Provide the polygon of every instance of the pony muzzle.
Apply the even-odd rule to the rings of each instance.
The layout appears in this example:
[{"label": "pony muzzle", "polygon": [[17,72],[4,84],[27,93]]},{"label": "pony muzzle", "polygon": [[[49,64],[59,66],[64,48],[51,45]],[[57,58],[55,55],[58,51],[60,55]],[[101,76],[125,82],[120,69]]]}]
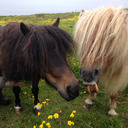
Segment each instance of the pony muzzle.
[{"label": "pony muzzle", "polygon": [[87,88],[89,93],[96,92],[97,94],[99,90],[98,87],[97,83],[93,84],[92,86],[92,84],[88,84]]},{"label": "pony muzzle", "polygon": [[67,86],[66,91],[68,95],[70,100],[72,100],[76,98],[78,95],[79,97],[79,83],[78,85],[74,87],[71,86]]},{"label": "pony muzzle", "polygon": [[88,92],[90,93],[94,92],[98,93],[98,90],[99,92],[98,86],[96,82],[92,82],[88,83],[89,82],[82,82],[86,85],[87,85]]},{"label": "pony muzzle", "polygon": [[79,84],[74,86],[72,85],[68,85],[64,88],[65,87],[61,87],[57,89],[59,93],[65,100],[69,101],[75,99],[78,95],[79,97]]}]

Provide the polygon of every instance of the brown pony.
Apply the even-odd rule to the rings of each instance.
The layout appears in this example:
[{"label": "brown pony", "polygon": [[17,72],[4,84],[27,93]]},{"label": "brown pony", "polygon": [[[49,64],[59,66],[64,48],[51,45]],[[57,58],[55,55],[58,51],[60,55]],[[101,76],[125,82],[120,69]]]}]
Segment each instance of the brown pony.
[{"label": "brown pony", "polygon": [[[16,82],[25,80],[28,81],[32,81],[32,92],[35,98],[34,102],[36,106],[39,101],[38,98],[38,83],[41,77],[42,78],[46,80],[46,81],[55,87],[63,98],[69,101],[69,100],[73,100],[75,98],[79,95],[79,86],[78,81],[72,72],[66,61],[66,55],[72,52],[73,45],[73,41],[72,39],[67,32],[59,28],[58,29],[59,21],[59,17],[56,22],[53,25],[49,26],[44,26],[26,25],[23,23],[16,23],[18,22],[9,23],[8,25],[4,26],[0,33],[0,69],[1,67],[3,77],[7,80]],[[20,109],[21,107],[19,95],[20,91],[20,87],[16,86],[12,88],[15,95],[15,99],[16,97],[15,104],[16,102],[15,108],[16,108]],[[37,111],[36,111],[38,108],[35,107],[35,111],[37,115]]]},{"label": "brown pony", "polygon": [[116,97],[117,99],[118,92],[122,91],[126,86],[128,82],[128,76],[127,78],[128,70],[128,12],[121,8],[114,8],[110,7],[106,8],[99,8],[94,10],[84,11],[80,12],[80,17],[76,25],[75,30],[74,37],[76,44],[77,48],[77,52],[82,64],[82,67],[80,73],[83,80],[85,84],[88,84],[88,90],[90,94],[89,98],[85,101],[85,106],[92,105],[92,101],[96,95],[96,92],[98,92],[98,87],[97,85],[99,80],[102,80],[105,88],[105,91],[110,95],[111,101],[110,106],[110,110],[107,114],[114,116],[118,114],[115,111],[116,106],[115,101]]}]

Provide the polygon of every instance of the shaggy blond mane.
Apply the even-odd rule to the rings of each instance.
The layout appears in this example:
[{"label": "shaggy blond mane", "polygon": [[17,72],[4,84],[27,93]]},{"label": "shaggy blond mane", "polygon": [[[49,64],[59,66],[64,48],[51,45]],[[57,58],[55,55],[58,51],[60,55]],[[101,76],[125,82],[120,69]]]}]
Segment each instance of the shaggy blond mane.
[{"label": "shaggy blond mane", "polygon": [[105,82],[105,86],[107,90],[110,94],[113,94],[119,91],[119,90],[123,90],[128,82],[128,76],[127,78],[128,70],[128,12],[126,11],[122,8],[115,8],[110,7],[106,8],[99,8],[95,10],[85,11],[86,12],[81,12],[80,17],[76,25],[74,35],[74,39],[76,43],[77,51],[77,53],[82,63],[85,63],[86,60],[86,64],[90,65],[94,63],[98,60],[100,60],[100,64],[102,64],[105,69],[104,68],[105,71],[103,75],[103,79]]}]

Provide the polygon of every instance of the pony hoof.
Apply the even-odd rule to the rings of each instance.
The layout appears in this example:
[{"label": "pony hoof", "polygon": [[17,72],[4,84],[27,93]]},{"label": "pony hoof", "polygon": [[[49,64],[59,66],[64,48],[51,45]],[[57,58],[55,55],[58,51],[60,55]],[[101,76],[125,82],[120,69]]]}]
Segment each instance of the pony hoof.
[{"label": "pony hoof", "polygon": [[33,109],[34,109],[34,114],[37,115],[38,115],[38,112],[41,112],[41,106],[38,102],[37,106],[36,104]]},{"label": "pony hoof", "polygon": [[86,99],[88,100],[85,100],[83,107],[89,109],[91,107],[92,107],[93,104],[91,100],[90,99]]},{"label": "pony hoof", "polygon": [[116,117],[117,115],[117,114],[114,109],[111,109],[108,113],[109,116]]},{"label": "pony hoof", "polygon": [[83,106],[86,110],[86,107],[88,109],[92,107],[94,105],[92,104],[88,104],[84,102]]},{"label": "pony hoof", "polygon": [[22,107],[16,106],[14,107],[16,114],[20,114],[18,113],[22,112]]},{"label": "pony hoof", "polygon": [[39,114],[37,113],[41,111],[42,110],[35,108],[34,108],[34,114],[37,115]]}]

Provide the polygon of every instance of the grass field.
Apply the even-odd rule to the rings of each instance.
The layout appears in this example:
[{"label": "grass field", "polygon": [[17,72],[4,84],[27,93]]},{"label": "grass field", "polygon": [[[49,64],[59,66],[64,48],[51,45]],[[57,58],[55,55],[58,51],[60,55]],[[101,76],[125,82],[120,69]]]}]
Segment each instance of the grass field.
[{"label": "grass field", "polygon": [[[17,115],[14,111],[14,102],[15,98],[11,88],[4,88],[3,93],[11,99],[12,103],[7,106],[0,106],[0,128],[42,128],[42,121],[44,124],[44,128],[58,128],[128,128],[128,88],[125,89],[124,92],[119,95],[117,102],[117,108],[118,116],[114,118],[107,115],[109,108],[109,98],[105,92],[100,85],[104,84],[103,83],[99,85],[99,92],[97,98],[94,102],[94,105],[88,110],[83,108],[83,104],[84,100],[88,97],[88,93],[86,88],[83,84],[79,74],[80,66],[79,60],[77,58],[75,54],[67,58],[69,64],[76,77],[80,80],[80,95],[75,100],[68,102],[64,100],[54,88],[45,83],[45,80],[40,80],[39,87],[39,100],[42,105],[42,109],[39,115],[34,115],[33,112],[34,103],[33,102],[33,97],[31,91],[31,83],[25,83],[21,87],[21,92],[20,96],[21,100],[21,103],[23,107],[23,112]],[[27,24],[31,23],[39,25],[49,25],[53,23],[57,17],[60,17],[60,27],[68,32],[72,35],[74,25],[78,18],[79,13],[73,13],[58,14],[41,14],[25,16],[0,16],[0,25],[5,25],[10,22],[23,22]]]}]

